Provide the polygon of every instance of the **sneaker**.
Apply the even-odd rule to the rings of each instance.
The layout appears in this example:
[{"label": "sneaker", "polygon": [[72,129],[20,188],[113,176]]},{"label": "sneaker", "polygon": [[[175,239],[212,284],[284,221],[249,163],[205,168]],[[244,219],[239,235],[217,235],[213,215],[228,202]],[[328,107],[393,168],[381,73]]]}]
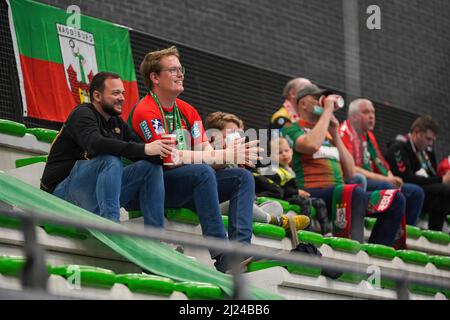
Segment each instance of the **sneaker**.
[{"label": "sneaker", "polygon": [[[310,223],[310,220],[308,216],[302,215],[297,215],[292,217],[295,223],[296,228],[297,232],[298,230],[302,230],[308,227]],[[289,219],[287,215],[282,215],[280,216],[275,218],[275,224],[280,226],[287,231],[289,230]]]},{"label": "sneaker", "polygon": [[259,205],[260,209],[266,212],[272,216],[279,216],[283,214],[283,208],[281,204],[279,202],[275,201],[268,201]]}]

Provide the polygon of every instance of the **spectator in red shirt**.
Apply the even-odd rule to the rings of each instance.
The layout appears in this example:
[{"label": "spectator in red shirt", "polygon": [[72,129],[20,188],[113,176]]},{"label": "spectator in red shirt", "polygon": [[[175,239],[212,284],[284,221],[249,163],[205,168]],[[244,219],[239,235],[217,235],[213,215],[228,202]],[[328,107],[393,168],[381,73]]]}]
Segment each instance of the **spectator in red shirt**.
[{"label": "spectator in red shirt", "polygon": [[[177,134],[177,149],[173,155],[176,166],[164,169],[165,206],[170,208],[185,207],[192,209],[198,214],[203,234],[207,236],[226,239],[227,235],[222,221],[219,203],[230,199],[228,238],[250,245],[252,233],[252,209],[254,197],[254,181],[250,172],[241,168],[236,168],[216,171],[210,166],[219,163],[238,163],[251,165],[258,160],[257,140],[245,144],[242,139],[237,140],[229,149],[214,150],[207,139],[200,116],[195,108],[177,97],[184,91],[183,84],[185,69],[180,62],[177,48],[171,47],[166,49],[148,53],[141,62],[140,70],[149,92],[133,109],[129,119],[133,129],[145,142],[160,140],[162,134]],[[219,271],[225,272],[231,268],[231,255],[210,249],[211,257],[216,260],[215,265]],[[248,256],[241,260],[249,261]]]},{"label": "spectator in red shirt", "polygon": [[393,175],[388,164],[384,158],[380,150],[376,139],[373,133],[376,119],[375,113],[375,109],[371,101],[364,99],[358,99],[350,102],[347,120],[340,125],[340,134],[344,144],[354,159],[356,172],[364,175],[367,179],[367,191],[381,190],[386,189],[400,189],[406,199],[406,223],[410,225],[416,225],[421,212],[425,196],[422,188],[416,184],[408,183],[404,183],[401,177]]}]

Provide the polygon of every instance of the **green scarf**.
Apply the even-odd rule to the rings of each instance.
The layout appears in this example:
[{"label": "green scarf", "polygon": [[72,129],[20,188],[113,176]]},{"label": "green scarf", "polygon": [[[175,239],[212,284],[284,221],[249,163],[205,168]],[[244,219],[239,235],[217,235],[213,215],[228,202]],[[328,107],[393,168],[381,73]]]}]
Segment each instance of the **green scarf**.
[{"label": "green scarf", "polygon": [[176,101],[174,102],[174,106],[171,112],[165,112],[162,107],[158,98],[154,92],[150,90],[150,93],[158,106],[163,120],[165,132],[170,133],[175,132],[177,139],[177,149],[182,150],[186,150],[186,143],[181,122],[181,114],[177,105]]}]

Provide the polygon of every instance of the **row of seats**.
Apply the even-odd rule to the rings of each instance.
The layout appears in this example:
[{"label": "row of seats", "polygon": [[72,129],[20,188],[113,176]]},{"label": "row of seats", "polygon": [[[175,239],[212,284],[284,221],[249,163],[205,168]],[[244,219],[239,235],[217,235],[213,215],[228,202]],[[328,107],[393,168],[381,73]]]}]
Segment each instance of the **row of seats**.
[{"label": "row of seats", "polygon": [[58,131],[53,130],[49,129],[39,128],[27,128],[24,124],[9,120],[0,119],[0,133],[7,134],[19,137],[23,137],[26,134],[30,134],[36,137],[38,141],[52,143],[58,133]]},{"label": "row of seats", "polygon": [[[175,292],[181,292],[190,299],[223,299],[225,296],[223,292],[219,287],[209,283],[195,282],[190,281],[182,282],[176,282],[168,278],[145,273],[139,274],[135,273],[129,274],[116,274],[112,271],[107,269],[92,266],[76,265],[59,265],[55,266],[47,263],[47,268],[48,274],[62,277],[67,280],[69,285],[74,286],[78,285],[82,288],[87,287],[98,288],[110,290],[116,284],[121,284],[127,286],[132,293],[140,293],[168,297]],[[5,276],[16,277],[20,276],[26,260],[22,257],[4,255],[0,257],[0,274]]]},{"label": "row of seats", "polygon": [[[298,231],[298,237],[299,241],[312,244],[319,247],[325,244],[334,250],[353,254],[357,254],[361,251],[366,252],[369,256],[384,259],[391,260],[396,256],[405,262],[425,266],[428,262],[434,265],[439,269],[446,270],[450,270],[450,256],[427,255],[427,253],[414,250],[396,250],[391,247],[374,244],[361,244],[355,240],[335,237],[324,237],[318,233],[307,231]],[[269,224],[255,222],[253,225],[253,232],[255,236],[270,239],[281,240],[286,237],[286,232],[283,228]],[[51,224],[45,224],[41,226],[48,234],[53,235],[69,237],[79,239],[86,239],[89,235],[88,231]],[[184,208],[180,209],[166,209],[166,218],[171,221],[195,225],[199,224],[197,215],[189,209]],[[14,218],[4,217],[0,216],[0,226],[16,228],[20,228],[20,221]],[[135,218],[141,216],[139,211],[129,212],[130,217]],[[223,216],[224,225],[228,228],[228,217]],[[369,225],[373,222],[369,220],[367,223]]]},{"label": "row of seats", "polygon": [[[299,240],[316,244],[326,256],[331,256],[350,261],[356,257],[367,256],[380,265],[384,265],[378,260],[386,260],[388,267],[400,261],[410,265],[420,266],[419,271],[425,274],[436,274],[435,269],[442,271],[445,276],[449,277],[449,253],[449,242],[446,234],[431,232],[414,227],[408,225],[408,240],[425,239],[444,249],[440,250],[447,256],[428,255],[424,252],[404,251],[396,251],[391,248],[373,245],[356,243],[349,239],[335,238],[324,238],[320,234],[304,231],[298,233]],[[265,245],[269,242],[261,239],[272,241],[269,246],[276,242],[283,242],[282,249],[287,250],[286,242],[290,243],[283,228],[272,225],[258,223],[254,223],[253,227],[255,243]],[[166,209],[166,216],[171,223],[178,224],[188,224],[198,226],[198,218],[192,211],[185,209]],[[49,234],[86,240],[89,236],[88,232],[52,225],[45,225],[41,227]],[[34,157],[20,164],[20,158],[16,163],[16,167],[22,167],[33,163],[46,161],[46,156]],[[269,268],[263,268],[257,264],[250,265],[249,274],[255,274]],[[292,210],[298,212],[300,208],[293,206],[286,202],[279,200],[285,211]],[[0,215],[0,221],[4,226],[19,227],[18,221],[8,221],[2,220]],[[336,281],[344,282],[348,279],[353,279],[353,283],[357,281],[352,274],[344,276]],[[140,217],[140,212],[128,212],[129,218]],[[366,219],[366,226],[368,230],[373,226],[374,220]],[[428,291],[430,295],[436,290],[426,288],[421,291]],[[275,199],[258,199],[259,203]],[[227,224],[227,217],[223,217],[225,226]],[[308,275],[317,274],[317,269]],[[297,270],[302,270],[302,266],[297,266]],[[289,266],[284,266],[285,270],[289,270]],[[434,268],[430,273],[430,265]],[[404,270],[404,266],[398,268]],[[297,271],[297,275],[302,273]]]}]

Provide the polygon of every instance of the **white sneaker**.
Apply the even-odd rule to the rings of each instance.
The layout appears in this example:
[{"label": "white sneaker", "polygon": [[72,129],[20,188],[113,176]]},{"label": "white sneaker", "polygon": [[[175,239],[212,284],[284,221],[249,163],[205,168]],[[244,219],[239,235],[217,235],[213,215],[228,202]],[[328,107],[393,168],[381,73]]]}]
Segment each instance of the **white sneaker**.
[{"label": "white sneaker", "polygon": [[276,216],[275,217],[279,216],[283,214],[283,209],[282,205],[278,202],[274,201],[268,201],[258,206],[262,209],[262,210],[268,213],[272,216]]}]

